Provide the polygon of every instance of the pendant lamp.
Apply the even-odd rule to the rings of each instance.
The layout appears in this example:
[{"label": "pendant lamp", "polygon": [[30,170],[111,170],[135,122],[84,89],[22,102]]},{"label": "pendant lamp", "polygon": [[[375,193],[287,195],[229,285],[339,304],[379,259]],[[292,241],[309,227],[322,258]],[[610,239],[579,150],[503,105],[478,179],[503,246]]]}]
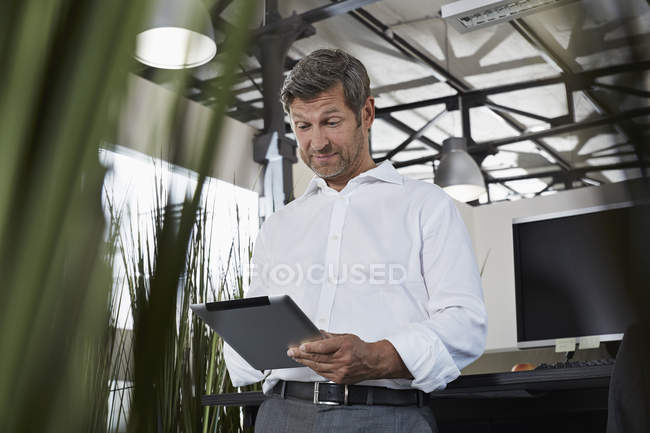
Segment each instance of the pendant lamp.
[{"label": "pendant lamp", "polygon": [[202,65],[209,61],[216,55],[217,47],[215,40],[214,31],[208,10],[201,0],[155,0],[153,7],[152,16],[148,23],[136,37],[136,43],[135,58],[142,63],[153,67],[167,69],[179,69],[190,68]]},{"label": "pendant lamp", "polygon": [[486,192],[486,189],[482,173],[478,165],[472,157],[467,153],[467,139],[459,137],[450,137],[443,141],[442,155],[436,171],[434,180],[436,184],[445,190],[453,199],[463,202],[467,202],[475,200],[482,194]]}]

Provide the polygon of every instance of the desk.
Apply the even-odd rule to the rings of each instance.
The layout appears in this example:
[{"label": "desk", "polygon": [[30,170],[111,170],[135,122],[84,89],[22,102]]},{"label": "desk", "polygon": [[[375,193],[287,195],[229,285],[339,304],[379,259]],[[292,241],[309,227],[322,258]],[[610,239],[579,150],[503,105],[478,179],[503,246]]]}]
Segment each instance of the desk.
[{"label": "desk", "polygon": [[[613,365],[472,375],[462,376],[448,384],[447,389],[429,394],[431,400],[430,404],[438,421],[440,432],[553,432],[588,433],[605,431],[609,382]],[[231,394],[207,395],[202,398],[202,405],[247,406],[247,423],[254,423],[256,408],[265,399],[261,391]]]},{"label": "desk", "polygon": [[523,433],[542,432],[563,432],[580,433],[605,432],[606,425],[609,382],[613,365],[587,367],[461,376],[444,390],[431,393],[431,404],[441,432],[519,432]]}]

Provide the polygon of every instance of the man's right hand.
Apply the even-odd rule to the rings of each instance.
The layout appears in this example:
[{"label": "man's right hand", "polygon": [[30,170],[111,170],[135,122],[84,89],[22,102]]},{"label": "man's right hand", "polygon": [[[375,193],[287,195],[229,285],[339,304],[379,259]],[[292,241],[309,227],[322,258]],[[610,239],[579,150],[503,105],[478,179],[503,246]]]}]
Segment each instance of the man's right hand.
[{"label": "man's right hand", "polygon": [[413,378],[403,363],[401,358],[390,342],[384,340],[373,343],[367,343],[354,334],[335,334],[320,330],[325,339],[302,344],[298,347],[292,347],[286,353],[296,361],[310,368],[320,375],[336,383],[351,384],[365,380],[389,378]]}]

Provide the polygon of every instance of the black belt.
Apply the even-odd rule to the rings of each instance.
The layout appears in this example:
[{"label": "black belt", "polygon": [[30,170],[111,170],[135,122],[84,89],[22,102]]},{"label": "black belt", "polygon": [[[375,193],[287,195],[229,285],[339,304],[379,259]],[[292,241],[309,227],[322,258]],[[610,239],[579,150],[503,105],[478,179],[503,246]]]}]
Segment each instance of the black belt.
[{"label": "black belt", "polygon": [[280,380],[273,389],[272,393],[281,395],[283,398],[290,397],[311,401],[315,404],[336,405],[356,405],[360,404],[369,405],[408,406],[414,405],[422,407],[428,397],[423,391],[411,389],[405,390],[399,390],[381,387],[358,385],[345,385],[328,382],[307,382],[285,381]]}]

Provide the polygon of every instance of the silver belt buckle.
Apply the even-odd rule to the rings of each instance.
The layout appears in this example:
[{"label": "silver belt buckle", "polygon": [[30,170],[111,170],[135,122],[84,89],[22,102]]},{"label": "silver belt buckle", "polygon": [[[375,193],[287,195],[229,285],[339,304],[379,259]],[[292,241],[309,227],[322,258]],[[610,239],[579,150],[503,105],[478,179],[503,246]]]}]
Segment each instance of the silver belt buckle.
[{"label": "silver belt buckle", "polygon": [[[340,403],[331,401],[319,401],[319,387],[320,383],[334,383],[330,381],[331,382],[314,382],[314,386],[313,401],[314,404],[327,405],[340,405]],[[348,405],[348,386],[346,383],[344,386],[344,405]]]}]

